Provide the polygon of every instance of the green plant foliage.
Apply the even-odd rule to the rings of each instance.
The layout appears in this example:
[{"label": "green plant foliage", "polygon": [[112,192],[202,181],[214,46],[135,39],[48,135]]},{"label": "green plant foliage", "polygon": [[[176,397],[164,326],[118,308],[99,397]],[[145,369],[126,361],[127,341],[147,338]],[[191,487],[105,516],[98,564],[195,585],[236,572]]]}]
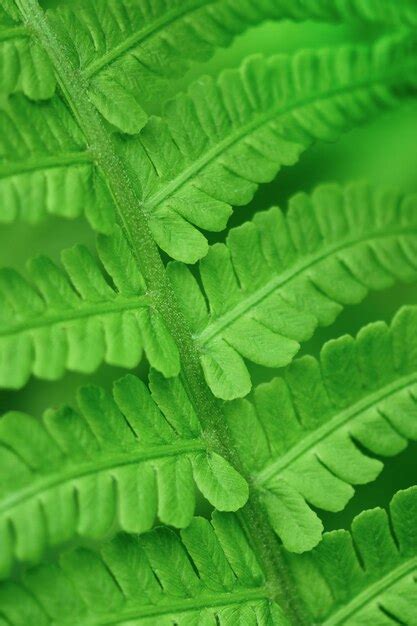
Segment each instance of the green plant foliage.
[{"label": "green plant foliage", "polygon": [[[0,271],[0,382],[7,411],[0,419],[0,626],[387,626],[416,624],[416,552],[417,486],[395,494],[389,513],[357,500],[361,486],[379,479],[393,493],[381,469],[417,439],[417,308],[398,297],[378,308],[378,320],[363,304],[353,310],[356,326],[336,339],[322,341],[320,355],[295,355],[320,327],[330,326],[346,306],[362,304],[368,294],[401,285],[402,294],[417,278],[417,196],[411,179],[402,192],[387,189],[383,167],[378,181],[346,183],[353,168],[332,169],[334,183],[325,183],[326,162],[336,151],[328,144],[349,145],[348,132],[400,107],[412,111],[417,85],[417,3],[409,0],[0,0],[0,218],[5,255],[29,246],[37,255],[24,266],[20,257]],[[351,530],[323,531],[331,513],[354,517],[348,504],[354,495],[357,512]],[[262,43],[263,21],[283,21],[278,42]],[[317,176],[307,176],[303,154],[316,143]],[[377,146],[395,171],[396,148],[385,137]],[[295,164],[293,182],[277,188],[274,181],[281,170]],[[70,370],[87,379],[72,403]],[[35,417],[38,391],[48,396],[41,417]],[[130,369],[141,368],[122,377],[114,368]],[[217,53],[238,37],[231,52]],[[270,207],[273,195],[286,208]],[[257,195],[260,184],[273,183]]]},{"label": "green plant foliage", "polygon": [[222,72],[216,84],[211,78],[203,78],[191,86],[187,95],[181,95],[167,104],[163,121],[151,120],[136,141],[129,148],[129,160],[138,176],[138,182],[143,194],[143,208],[150,217],[150,227],[159,246],[173,258],[192,264],[207,253],[207,241],[191,224],[209,231],[219,231],[225,228],[232,206],[242,206],[251,201],[259,183],[271,182],[282,166],[293,165],[302,153],[316,140],[333,140],[362,121],[371,119],[377,112],[394,105],[398,98],[406,96],[415,89],[415,74],[413,69],[404,74],[404,66],[415,65],[415,39],[401,38],[383,40],[374,47],[342,47],[336,50],[304,51],[288,57],[282,55],[266,59],[256,56],[247,60],[240,69]]},{"label": "green plant foliage", "polygon": [[280,367],[288,364],[299,349],[299,342],[309,339],[317,325],[330,325],[345,305],[359,303],[369,291],[389,287],[395,280],[410,281],[417,279],[417,196],[404,197],[379,191],[362,184],[354,184],[342,189],[334,185],[318,187],[311,197],[300,193],[292,199],[286,216],[278,209],[258,213],[252,221],[230,231],[225,244],[214,244],[199,266],[205,299],[187,267],[177,264],[169,266],[168,270],[178,298],[189,321],[201,350],[201,359],[207,382],[216,396],[228,400],[244,396],[250,391],[251,383],[247,368],[242,357],[266,367]]},{"label": "green plant foliage", "polygon": [[97,623],[139,624],[143,626],[181,624],[220,624],[225,626],[230,623],[287,625],[278,605],[271,603],[265,577],[239,524],[233,515],[215,513],[211,522],[202,518],[195,518],[179,537],[167,528],[159,528],[138,539],[123,535],[103,547],[100,554],[83,549],[64,554],[57,565],[43,565],[27,574],[21,586],[11,582],[0,586],[1,612],[12,626],[23,624],[35,619],[38,626]]},{"label": "green plant foliage", "polygon": [[338,511],[344,508],[354,492],[353,486],[367,483],[375,479],[383,468],[380,458],[399,454],[407,446],[407,440],[417,440],[417,307],[407,307],[398,312],[389,328],[385,323],[377,322],[364,327],[354,339],[347,335],[327,343],[322,348],[319,360],[306,356],[296,360],[286,369],[283,377],[256,387],[251,400],[236,401],[227,407],[227,419],[237,445],[268,512],[272,525],[287,549],[300,553],[315,546],[321,539],[322,525],[318,517],[307,504],[330,511]]},{"label": "green plant foliage", "polygon": [[351,531],[342,530],[326,533],[321,544],[310,554],[290,561],[304,599],[311,612],[311,623],[318,623],[326,626],[372,624],[390,625],[397,623],[414,625],[417,609],[415,586],[415,576],[417,565],[417,546],[415,530],[415,523],[417,512],[417,487],[396,493],[391,502],[389,517],[384,509],[377,508],[363,512],[354,519]]},{"label": "green plant foliage", "polygon": [[[240,69],[223,72],[217,81],[206,77],[191,86],[187,95],[180,96],[167,104],[164,119],[152,117],[139,136],[133,139],[119,138],[117,145],[126,167],[130,169],[142,208],[149,220],[149,226],[158,245],[176,259],[192,264],[208,252],[207,240],[194,226],[213,231],[224,230],[233,206],[246,204],[252,199],[258,184],[271,181],[282,166],[295,164],[301,153],[317,139],[334,140],[339,134],[372,117],[379,111],[397,104],[399,98],[407,97],[415,88],[416,58],[414,37],[386,38],[371,47],[359,46],[313,52],[305,51],[292,57],[280,56],[267,60],[260,57],[249,58]],[[0,109],[1,146],[3,175],[0,180],[1,221],[8,222],[18,219],[37,221],[50,213],[69,218],[78,217],[83,210],[91,225],[101,233],[110,233],[115,217],[115,210],[94,155],[67,108],[59,98],[53,98],[47,105],[32,103],[19,97],[7,101]]]},{"label": "green plant foliage", "polygon": [[[208,312],[204,295],[189,270],[182,264],[169,264],[168,272],[178,299],[194,333],[207,382],[216,396],[228,400],[245,396],[251,389],[250,375],[242,357],[268,367],[280,367],[288,364],[300,348],[300,343],[310,338],[317,326],[331,324],[344,305],[359,303],[370,290],[386,288],[398,280],[408,282],[417,278],[417,201],[414,195],[401,197],[394,193],[384,193],[363,184],[353,184],[342,189],[334,185],[318,187],[311,197],[302,193],[292,198],[286,218],[278,208],[257,214],[254,220],[230,231],[226,244],[215,244],[200,265],[201,279],[209,306]],[[104,361],[115,366],[131,368],[138,364],[144,350],[151,365],[169,377],[179,374],[178,351],[164,323],[146,292],[143,279],[119,229],[113,235],[99,237],[97,247],[100,259],[113,284],[109,283],[99,265],[86,248],[79,246],[61,253],[66,274],[45,257],[34,258],[28,265],[33,286],[12,270],[0,269],[0,292],[2,307],[0,326],[0,386],[12,388],[22,387],[31,375],[54,381],[67,370],[91,373]]]},{"label": "green plant foliage", "polygon": [[[299,0],[289,3],[285,0],[216,0],[153,0],[149,2],[133,0],[90,0],[75,0],[69,6],[50,12],[50,17],[65,40],[66,50],[80,71],[80,77],[92,100],[106,119],[125,133],[138,133],[148,118],[140,103],[146,96],[159,91],[175,76],[182,76],[191,61],[208,59],[217,47],[229,45],[234,36],[251,26],[267,19],[292,19],[297,20],[315,19],[325,21],[358,20],[413,26],[417,24],[417,13],[414,3],[409,0],[401,0],[399,7],[394,10],[391,3],[378,0],[368,0],[360,5],[354,0],[348,0],[336,6],[328,0],[303,2]],[[49,98],[54,92],[56,82],[52,65],[44,51],[37,43],[30,29],[25,26],[13,0],[0,0],[0,84],[2,91],[8,94],[21,91],[31,99],[40,100]]]},{"label": "green plant foliage", "polygon": [[150,363],[167,377],[178,375],[180,367],[178,351],[160,315],[152,306],[131,251],[121,233],[118,229],[112,236],[98,238],[98,248],[101,260],[113,284],[106,279],[102,269],[86,247],[78,246],[62,252],[65,273],[49,259],[41,256],[30,261],[29,270],[34,282],[34,288],[15,271],[6,269],[0,270],[0,291],[2,295],[2,320],[0,384],[7,387],[18,388],[24,385],[32,372],[38,377],[50,380],[58,379],[66,369],[90,374],[104,361],[113,365],[132,368],[139,363],[144,349]]},{"label": "green plant foliage", "polygon": [[217,510],[236,510],[246,503],[248,492],[246,483],[226,461],[210,449],[204,438],[197,416],[179,380],[167,380],[153,372],[151,379],[152,398],[144,384],[135,376],[128,376],[115,383],[112,396],[98,387],[87,387],[80,390],[78,396],[79,414],[69,407],[47,411],[41,422],[25,414],[13,412],[6,414],[0,422],[0,462],[1,474],[0,507],[0,576],[7,576],[15,560],[30,563],[38,562],[47,547],[57,546],[77,536],[96,540],[104,538],[117,529],[139,534],[153,527],[157,516],[162,523],[185,528],[191,521],[195,507],[194,483]]},{"label": "green plant foliage", "polygon": [[[276,604],[270,600],[271,593],[261,568],[236,516],[230,513],[214,513],[212,521],[195,517],[180,537],[167,528],[158,528],[138,539],[124,534],[102,547],[100,554],[84,549],[64,553],[57,564],[43,564],[24,575],[21,585],[8,581],[0,586],[2,612],[9,624],[18,626],[35,617],[40,626],[90,623],[93,618],[98,623],[133,621],[142,626],[180,624],[269,624],[284,626],[289,624]],[[416,607],[415,595],[416,545],[414,528],[417,511],[417,487],[396,493],[390,505],[390,516],[381,508],[365,511],[354,519],[351,532],[343,530],[326,533],[320,545],[307,555],[285,555],[309,613],[308,623],[328,626],[370,624],[414,623]]]},{"label": "green plant foliage", "polygon": [[44,103],[34,103],[18,94],[0,104],[0,125],[1,177],[0,181],[1,221],[7,224],[18,219],[34,224],[51,214],[73,219],[84,213],[94,228],[101,232],[110,232],[115,221],[111,198],[100,173],[95,167],[84,137],[62,101],[55,97]]},{"label": "green plant foliage", "polygon": [[50,98],[55,90],[55,77],[52,65],[46,53],[30,36],[29,32],[25,27],[16,6],[12,0],[0,0],[0,86],[1,94],[9,94],[17,92],[22,92],[28,97],[35,100],[42,100]]}]

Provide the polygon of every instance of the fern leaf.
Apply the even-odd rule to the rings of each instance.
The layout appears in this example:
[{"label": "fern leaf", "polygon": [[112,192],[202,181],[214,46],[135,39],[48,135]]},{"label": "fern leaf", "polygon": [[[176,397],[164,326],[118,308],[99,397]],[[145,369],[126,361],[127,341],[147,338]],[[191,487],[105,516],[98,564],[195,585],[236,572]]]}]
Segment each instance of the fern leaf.
[{"label": "fern leaf", "polygon": [[117,230],[112,236],[98,238],[98,250],[104,268],[114,283],[110,285],[97,261],[85,247],[78,245],[62,253],[65,272],[44,255],[34,259],[27,265],[34,284],[30,284],[16,271],[9,269],[0,270],[0,387],[21,388],[32,373],[39,378],[54,380],[61,377],[67,369],[87,374],[92,372],[104,361],[112,365],[133,368],[140,362],[143,349],[151,365],[168,377],[178,375],[180,367],[178,350],[161,316],[153,306],[150,298],[146,295],[143,281],[131,252],[121,232]]},{"label": "fern leaf", "polygon": [[[344,189],[334,186],[319,187],[311,197],[301,193],[293,199],[286,219],[277,208],[257,215],[254,220],[230,232],[226,244],[215,244],[200,265],[202,283],[210,308],[208,312],[205,298],[189,270],[178,262],[168,265],[168,273],[183,311],[193,330],[207,382],[217,397],[229,400],[246,395],[250,391],[251,381],[243,358],[270,367],[284,366],[292,360],[301,342],[310,338],[317,326],[331,324],[344,305],[360,302],[369,290],[388,287],[396,280],[409,281],[417,278],[417,214],[415,197],[379,192],[361,184],[354,184]],[[23,387],[31,373],[48,380],[59,378],[67,370],[91,373],[104,361],[113,365],[132,368],[140,361],[143,347],[151,365],[168,377],[179,372],[179,353],[160,316],[153,307],[131,253],[120,232],[116,230],[112,236],[99,236],[98,251],[103,266],[113,281],[111,286],[97,263],[85,247],[79,246],[62,253],[66,274],[43,256],[29,263],[33,286],[12,270],[0,270],[0,295],[2,302],[0,325],[0,386],[16,388]]]},{"label": "fern leaf", "polygon": [[383,0],[370,0],[363,6],[351,0],[337,5],[327,0],[305,2],[297,1],[293,2],[270,0],[223,0],[215,2],[207,0],[171,0],[144,2],[133,0],[91,0],[87,3],[81,2],[52,14],[61,31],[73,45],[72,55],[86,80],[91,98],[105,118],[124,132],[135,134],[143,127],[146,117],[140,103],[156,93],[166,93],[166,83],[185,72],[191,61],[203,61],[210,57],[217,47],[228,45],[235,36],[254,24],[270,19],[282,19],[336,21],[362,20],[413,26],[417,25],[417,10],[409,0],[401,1],[399,7]]},{"label": "fern leaf", "polygon": [[126,144],[126,157],[137,176],[137,185],[142,191],[142,205],[149,218],[150,227],[157,244],[172,257],[187,263],[193,263],[207,253],[207,240],[194,226],[211,231],[220,231],[225,228],[233,206],[245,205],[251,200],[259,184],[271,181],[283,165],[294,165],[301,153],[316,140],[333,140],[343,132],[398,102],[398,95],[405,95],[415,88],[415,40],[401,37],[381,41],[373,47],[343,47],[331,50],[303,51],[292,56],[277,56],[267,59],[257,56],[249,58],[240,69],[224,71],[218,80],[202,78],[190,88],[188,94],[179,96],[167,105],[164,119],[152,118],[139,137]]},{"label": "fern leaf", "polygon": [[[253,222],[231,231],[227,246],[215,245],[201,265],[202,280],[210,305],[209,315],[199,289],[184,267],[176,264],[170,266],[169,273],[185,312],[191,323],[202,351],[202,363],[213,392],[227,400],[249,392],[250,382],[242,356],[267,366],[282,366],[289,362],[299,348],[299,342],[309,338],[317,324],[330,324],[344,304],[358,302],[371,289],[389,286],[396,279],[409,280],[415,278],[415,256],[416,224],[415,198],[411,196],[404,199],[372,191],[365,186],[355,185],[343,191],[335,187],[319,187],[312,199],[302,194],[293,199],[286,221],[276,209],[257,216]],[[77,247],[62,255],[70,279],[46,258],[35,259],[29,265],[34,281],[34,288],[11,270],[1,271],[0,290],[2,297],[0,385],[17,388],[25,384],[31,372],[40,378],[57,379],[67,369],[89,373],[103,361],[119,366],[134,367],[140,360],[143,346],[152,365],[169,377],[178,373],[178,354],[161,319],[151,306],[132,256],[120,233],[99,239],[99,254],[105,268],[115,284],[115,289],[105,280],[99,267],[85,248]],[[316,224],[310,243],[302,240],[305,224]],[[355,217],[361,213],[373,216],[361,224]],[[338,281],[347,276],[350,283]]]},{"label": "fern leaf", "polygon": [[1,0],[0,5],[0,91],[3,96],[18,92],[24,93],[28,97],[38,101],[50,98],[55,90],[55,80],[53,68],[46,54],[42,49],[32,38],[29,32],[22,23],[14,2],[10,0]]},{"label": "fern leaf", "polygon": [[[395,7],[385,0],[369,0],[362,6],[351,0],[337,6],[327,0],[305,2],[297,1],[288,6],[287,2],[272,0],[235,2],[237,0],[192,0],[185,3],[180,0],[166,0],[162,2],[139,0],[92,0],[88,2],[73,2],[71,7],[47,12],[64,37],[67,49],[75,60],[90,96],[105,118],[124,132],[136,133],[144,126],[147,117],[140,103],[151,93],[160,92],[163,83],[165,94],[170,80],[186,71],[191,60],[207,60],[218,46],[227,46],[235,36],[253,25],[269,19],[340,21],[360,20],[398,25],[415,26],[417,22],[417,12],[411,0],[401,0]],[[7,95],[20,91],[34,100],[43,100],[53,96],[56,81],[51,63],[29,29],[21,23],[20,15],[13,0],[2,0],[0,4],[0,90]]]},{"label": "fern leaf", "polygon": [[310,610],[311,621],[325,626],[375,624],[387,626],[394,624],[414,624],[417,613],[417,601],[415,592],[417,565],[417,547],[415,527],[417,512],[417,488],[413,487],[395,494],[390,505],[390,515],[380,507],[363,512],[354,519],[351,531],[341,530],[326,533],[321,544],[309,555],[290,557],[289,561],[306,605]]},{"label": "fern leaf", "polygon": [[289,626],[279,607],[270,600],[270,592],[261,569],[242,529],[232,514],[214,513],[212,522],[202,518],[195,518],[180,537],[168,528],[159,528],[139,538],[122,535],[102,547],[100,554],[83,548],[64,553],[57,564],[45,564],[28,572],[20,583],[7,582],[0,586],[2,614],[11,626],[26,626],[28,615],[37,626],[63,626],[76,623],[108,623],[168,626],[174,624],[185,626],[192,624],[256,624],[260,626]]},{"label": "fern leaf", "polygon": [[407,281],[417,279],[417,200],[415,196],[400,197],[394,193],[377,191],[364,184],[355,183],[343,189],[333,185],[318,187],[311,197],[301,192],[292,199],[286,217],[276,208],[257,214],[252,221],[230,231],[226,244],[215,244],[200,264],[200,274],[205,298],[190,270],[178,263],[169,264],[168,271],[184,313],[190,323],[201,354],[201,361],[207,381],[216,396],[228,400],[246,395],[251,389],[250,377],[243,358],[267,367],[279,367],[287,365],[298,351],[300,343],[310,338],[317,325],[327,325],[332,323],[344,305],[359,303],[369,291],[387,288],[396,280]]},{"label": "fern leaf", "polygon": [[158,516],[162,523],[184,528],[191,522],[195,506],[194,484],[217,510],[235,510],[244,505],[248,495],[247,484],[227,462],[210,449],[189,399],[178,378],[168,381],[153,371],[151,377],[152,398],[143,383],[131,374],[115,383],[112,395],[97,387],[82,388],[78,395],[80,414],[68,407],[47,411],[41,421],[20,413],[7,413],[0,421],[0,575],[6,577],[15,561],[38,563],[46,548],[57,546],[74,538],[103,539],[116,529],[137,533],[150,530]]},{"label": "fern leaf", "polygon": [[[197,228],[219,231],[225,228],[233,206],[250,202],[259,183],[272,180],[281,166],[295,163],[299,155],[317,139],[329,140],[380,110],[398,103],[399,97],[408,95],[416,58],[414,42],[410,37],[380,42],[374,47],[353,47],[303,53],[266,59],[255,57],[246,62],[240,70],[223,73],[218,81],[202,79],[192,86],[188,95],[180,96],[168,105],[165,119],[152,118],[138,137],[117,139],[118,149],[133,180],[154,237],[161,248],[179,261],[194,262],[208,253],[207,241]],[[94,155],[86,148],[84,139],[64,105],[57,98],[48,105],[33,104],[18,98],[6,105],[0,120],[1,135],[0,188],[1,222],[18,218],[35,220],[49,212],[70,217],[79,215],[83,205],[90,223],[100,232],[108,233],[114,220],[111,197],[94,162]]]},{"label": "fern leaf", "polygon": [[405,307],[397,314],[389,328],[382,321],[364,327],[355,339],[349,336],[328,342],[322,349],[319,361],[309,356],[296,360],[287,368],[283,377],[261,385],[255,390],[251,401],[240,399],[226,408],[228,422],[247,469],[260,493],[272,525],[288,550],[302,552],[311,549],[321,540],[322,524],[309,505],[329,511],[341,511],[354,493],[354,485],[367,483],[375,479],[383,467],[383,462],[373,456],[388,457],[398,454],[406,447],[408,440],[417,440],[417,307]]},{"label": "fern leaf", "polygon": [[75,218],[84,212],[94,228],[100,232],[110,232],[115,220],[112,199],[88,149],[82,134],[63,102],[57,97],[46,104],[33,103],[21,96],[13,96],[0,104],[0,193],[1,221],[6,223],[19,219],[33,223],[53,214],[67,218]]}]

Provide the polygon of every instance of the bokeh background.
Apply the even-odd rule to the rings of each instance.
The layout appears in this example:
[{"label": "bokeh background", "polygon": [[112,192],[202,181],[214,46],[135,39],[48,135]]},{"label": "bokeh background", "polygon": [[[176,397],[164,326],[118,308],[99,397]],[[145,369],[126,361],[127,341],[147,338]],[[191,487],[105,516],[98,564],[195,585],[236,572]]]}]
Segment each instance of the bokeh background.
[{"label": "bokeh background", "polygon": [[[257,211],[278,205],[285,209],[289,197],[299,191],[310,191],[318,184],[331,181],[343,183],[350,180],[367,179],[377,184],[417,193],[417,100],[385,114],[369,124],[344,135],[336,144],[320,143],[304,154],[296,166],[282,170],[272,184],[262,186],[249,206],[236,209],[231,219],[231,225],[237,225],[250,218]],[[366,27],[327,26],[313,23],[295,24],[288,22],[262,24],[237,38],[231,47],[219,51],[209,62],[193,66],[186,76],[169,87],[172,95],[184,89],[198,74],[205,73],[215,75],[226,67],[237,67],[247,54],[262,53],[267,55],[310,47],[334,46],[343,42],[369,41],[383,34],[383,30]],[[34,226],[20,225],[2,226],[0,233],[0,266],[10,265],[24,272],[26,262],[30,257],[40,253],[47,254],[58,261],[61,249],[79,243],[94,246],[94,236],[84,221],[65,221],[51,218],[48,222]],[[401,455],[385,461],[385,469],[374,483],[358,488],[354,497],[344,511],[336,514],[319,512],[327,529],[348,527],[354,515],[364,508],[387,504],[396,490],[417,483],[417,443],[410,445]],[[57,383],[47,383],[33,379],[22,392],[0,392],[0,412],[19,410],[40,416],[47,407],[63,403],[75,404],[76,388],[90,381],[110,388],[114,380],[126,371],[104,365],[90,379],[72,373]],[[390,320],[397,309],[404,304],[417,303],[417,285],[403,285],[369,296],[362,304],[347,308],[332,327],[318,330],[312,340],[303,346],[302,353],[317,354],[326,340],[346,333],[355,334],[363,324],[377,320]],[[260,382],[270,379],[279,372],[251,366],[254,382]],[[149,113],[160,114],[160,98],[145,103]],[[43,0],[44,7],[61,5],[75,0]],[[210,236],[210,241],[221,241],[226,236],[223,232],[220,236]],[[146,364],[137,369],[138,375],[146,376]]]}]

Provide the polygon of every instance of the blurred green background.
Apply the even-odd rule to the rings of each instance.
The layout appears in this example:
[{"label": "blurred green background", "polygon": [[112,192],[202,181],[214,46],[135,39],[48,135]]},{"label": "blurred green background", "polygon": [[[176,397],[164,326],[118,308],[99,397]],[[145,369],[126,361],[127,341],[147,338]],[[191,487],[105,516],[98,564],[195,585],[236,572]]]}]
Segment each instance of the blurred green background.
[{"label": "blurred green background", "polygon": [[[354,179],[364,179],[410,192],[417,192],[417,103],[410,102],[398,109],[387,113],[371,123],[348,134],[335,144],[318,144],[306,153],[296,166],[282,171],[274,182],[261,188],[249,206],[235,211],[230,224],[236,225],[250,218],[254,212],[277,204],[284,208],[289,197],[297,191],[309,191],[318,184],[331,181],[344,182]],[[353,42],[369,40],[381,34],[379,30],[330,26],[308,23],[298,25],[284,22],[263,24],[238,37],[230,48],[219,51],[208,63],[195,65],[182,80],[172,84],[172,94],[186,88],[188,83],[203,72],[214,75],[226,67],[236,67],[246,55],[256,53],[273,54],[279,52],[292,51],[305,47],[332,46],[344,41]],[[60,250],[76,243],[94,244],[94,236],[82,220],[71,222],[51,218],[47,223],[33,226],[21,225],[3,226],[0,232],[0,266],[11,265],[23,271],[28,258],[39,253],[48,254],[58,261]],[[384,470],[376,482],[357,489],[356,494],[346,509],[338,514],[320,513],[327,529],[346,527],[354,515],[364,508],[386,504],[396,490],[417,483],[417,444],[412,444],[402,454],[386,462]],[[316,354],[326,339],[347,333],[354,334],[365,323],[377,320],[390,320],[394,313],[402,304],[417,303],[417,285],[400,285],[395,288],[369,296],[361,305],[347,308],[332,327],[319,330],[311,341],[303,347],[302,352]],[[20,410],[40,415],[45,408],[65,402],[74,404],[77,387],[87,383],[87,378],[70,373],[60,382],[51,384],[32,379],[25,390],[17,392],[1,392],[0,397],[0,411]],[[104,365],[89,381],[109,387],[124,371]],[[258,382],[272,378],[276,372],[251,366],[254,380]],[[148,112],[160,114],[159,100],[146,103]],[[44,0],[45,7],[66,3],[62,0]],[[146,375],[146,366],[142,365],[138,371],[142,376]],[[222,240],[225,234],[216,237],[210,236],[210,241]]]}]

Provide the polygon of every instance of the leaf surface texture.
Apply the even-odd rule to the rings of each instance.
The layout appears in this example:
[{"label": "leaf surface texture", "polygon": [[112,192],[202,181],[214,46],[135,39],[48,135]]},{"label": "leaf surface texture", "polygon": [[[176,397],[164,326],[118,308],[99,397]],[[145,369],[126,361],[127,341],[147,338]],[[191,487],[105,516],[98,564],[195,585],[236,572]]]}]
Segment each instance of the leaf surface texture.
[{"label": "leaf surface texture", "polygon": [[0,586],[2,613],[11,626],[27,625],[27,618],[36,619],[37,626],[85,624],[127,624],[168,626],[174,623],[183,626],[202,624],[216,624],[226,626],[232,623],[253,624],[257,626],[289,626],[278,606],[271,601],[262,570],[237,520],[233,515],[215,513],[212,522],[202,518],[194,518],[187,529],[183,530],[180,537],[168,528],[159,528],[139,538],[123,535],[104,546],[99,554],[85,549],[80,549],[64,554],[57,565],[43,565],[29,572],[21,584],[5,583]]},{"label": "leaf surface texture", "polygon": [[181,528],[189,525],[195,511],[195,485],[217,510],[235,510],[244,505],[248,495],[247,484],[228,462],[212,451],[206,442],[197,416],[179,379],[166,380],[154,371],[151,376],[152,397],[145,385],[136,377],[130,375],[114,383],[113,396],[99,387],[82,388],[78,395],[79,412],[67,407],[46,412],[41,421],[22,413],[10,412],[0,420],[0,546],[0,572],[3,577],[8,575],[15,561],[32,564],[39,562],[47,548],[56,547],[77,537],[92,540],[101,540],[119,530],[139,534],[152,528],[157,518],[163,523]]},{"label": "leaf surface texture", "polygon": [[391,501],[389,515],[380,507],[363,512],[354,519],[351,531],[341,530],[326,533],[321,544],[310,554],[296,557],[290,560],[298,584],[313,621],[324,626],[359,626],[366,624],[389,626],[396,624],[414,624],[417,610],[416,588],[417,548],[415,525],[417,510],[417,487],[412,487],[396,494]]},{"label": "leaf surface texture", "polygon": [[[233,206],[248,204],[260,183],[271,181],[282,166],[294,164],[302,152],[318,139],[331,140],[382,110],[394,105],[412,92],[415,73],[415,43],[411,37],[400,37],[380,41],[373,47],[356,46],[317,51],[304,51],[293,56],[254,57],[246,61],[241,69],[224,72],[218,80],[204,77],[191,86],[188,94],[179,96],[168,104],[163,118],[152,117],[140,134],[134,137],[114,135],[114,149],[122,160],[155,240],[170,256],[185,262],[193,262],[206,255],[208,248],[206,238],[198,229],[220,231],[225,228]],[[49,213],[76,218],[83,210],[94,229],[109,234],[116,217],[112,199],[102,173],[96,166],[96,159],[66,108],[57,97],[42,106],[17,97],[0,106],[0,181],[1,221],[9,222],[19,218],[35,222]],[[24,201],[29,192],[30,202]]]},{"label": "leaf surface texture", "polygon": [[417,307],[403,307],[389,326],[379,321],[363,328],[355,339],[347,335],[323,345],[319,361],[309,355],[296,360],[286,369],[283,377],[257,387],[250,400],[235,401],[226,408],[227,420],[240,454],[268,513],[272,525],[288,550],[301,553],[312,548],[321,540],[322,523],[310,506],[333,512],[342,510],[353,495],[355,486],[373,481],[383,469],[382,459],[396,455],[405,449],[409,440],[417,441]]},{"label": "leaf surface texture", "polygon": [[1,0],[0,5],[0,92],[4,96],[14,93],[21,92],[33,100],[46,100],[54,94],[56,82],[52,65],[46,53],[32,38],[27,28],[23,25],[19,13],[13,0]]},{"label": "leaf surface texture", "polygon": [[184,265],[172,264],[168,269],[182,307],[192,326],[195,339],[200,346],[201,360],[207,381],[216,396],[228,400],[244,396],[250,391],[251,381],[244,359],[269,367],[281,367],[287,365],[298,351],[301,342],[310,338],[317,325],[330,325],[344,306],[362,301],[369,291],[387,288],[396,280],[415,281],[417,265],[417,223],[416,198],[412,195],[405,197],[379,191],[361,183],[355,183],[343,188],[333,185],[321,186],[310,196],[301,192],[292,199],[286,216],[277,208],[256,215],[252,221],[230,231],[225,244],[215,244],[200,264],[200,275],[205,297],[190,271]]},{"label": "leaf surface texture", "polygon": [[[178,349],[158,311],[153,307],[130,249],[120,230],[111,235],[98,238],[98,247],[102,266],[85,247],[78,245],[62,253],[65,272],[46,257],[40,256],[29,262],[29,270],[34,280],[33,286],[14,270],[4,269],[0,271],[1,323],[0,381],[4,387],[18,388],[25,384],[31,373],[40,378],[54,380],[62,376],[66,369],[90,374],[104,361],[112,365],[133,368],[140,362],[144,350],[150,363],[167,377],[178,375],[180,367]],[[111,285],[108,276],[112,278]]]}]

